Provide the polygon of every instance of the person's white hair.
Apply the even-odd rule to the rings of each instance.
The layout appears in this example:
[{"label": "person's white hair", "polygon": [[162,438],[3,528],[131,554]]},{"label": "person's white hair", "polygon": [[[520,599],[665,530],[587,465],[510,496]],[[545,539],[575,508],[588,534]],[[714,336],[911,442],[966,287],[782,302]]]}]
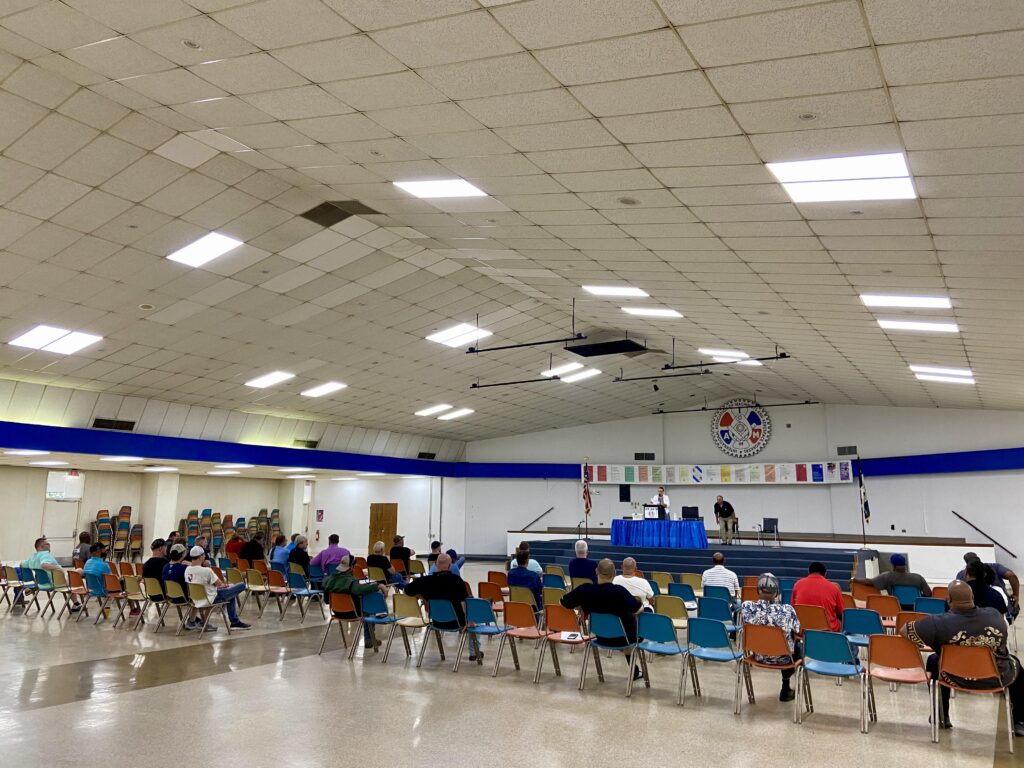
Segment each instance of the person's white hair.
[{"label": "person's white hair", "polygon": [[383,541],[379,541],[374,544],[373,549],[374,554],[383,554],[385,545]]},{"label": "person's white hair", "polygon": [[575,545],[575,552],[578,557],[583,557],[587,555],[588,549],[588,543],[584,540],[578,540]]},{"label": "person's white hair", "polygon": [[297,546],[308,541],[307,537],[303,536],[304,535],[300,535],[295,538],[296,547]]}]

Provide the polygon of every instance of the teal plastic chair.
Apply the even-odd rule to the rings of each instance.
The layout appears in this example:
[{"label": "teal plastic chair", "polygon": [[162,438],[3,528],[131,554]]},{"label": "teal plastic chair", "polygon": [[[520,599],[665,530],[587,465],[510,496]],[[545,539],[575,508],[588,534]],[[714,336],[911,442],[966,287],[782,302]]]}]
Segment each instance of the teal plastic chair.
[{"label": "teal plastic chair", "polygon": [[234,567],[231,563],[230,559],[226,557],[218,557],[218,566],[221,570],[221,571],[226,573],[227,570]]},{"label": "teal plastic chair", "polygon": [[[53,603],[54,597],[58,594],[62,594],[65,604],[65,608],[70,608],[69,601],[69,592],[68,588],[58,589],[53,580],[51,573],[45,569],[31,569],[35,581],[36,589],[34,600],[38,610],[38,597],[40,593],[46,594],[48,599],[46,604],[38,614],[40,617],[45,615],[46,611],[49,610],[56,616],[56,609]],[[60,614],[64,614],[64,609],[62,609]]]},{"label": "teal plastic chair", "polygon": [[805,687],[807,699],[806,706],[808,712],[814,712],[809,681],[805,678],[809,673],[839,679],[859,677],[860,681],[860,727],[863,732],[866,728],[865,717],[865,674],[848,639],[842,633],[817,630],[807,630],[804,635],[804,663],[797,669],[797,724],[802,723],[803,718]]},{"label": "teal plastic chair", "polygon": [[892,590],[892,594],[899,600],[901,607],[905,610],[913,610],[915,605],[916,600],[922,596],[920,590],[916,587],[905,585],[895,585]]},{"label": "teal plastic chair", "polygon": [[[599,651],[604,650],[628,652],[629,671],[627,675],[626,696],[631,696],[638,643],[627,642],[627,635],[620,617],[608,614],[592,613],[589,618],[590,633],[594,637],[585,648],[579,690],[584,690],[589,657],[592,657],[600,681],[604,683],[604,678]],[[606,639],[622,638],[626,643],[618,645],[607,643]],[[646,686],[649,687],[649,678],[644,664],[642,670]]]},{"label": "teal plastic chair", "polygon": [[734,597],[730,590],[726,587],[709,585],[703,588],[703,596],[706,598],[713,598],[723,600],[731,605],[735,602]]},{"label": "teal plastic chair", "polygon": [[645,680],[649,678],[646,662],[646,654],[665,656],[680,656],[681,661],[677,700],[678,705],[684,705],[686,667],[688,652],[680,646],[671,617],[660,614],[644,612],[638,616],[638,643],[637,647]]},{"label": "teal plastic chair", "polygon": [[[492,600],[480,598],[466,598],[466,607],[467,627],[463,635],[459,646],[453,671],[458,672],[463,652],[470,636],[474,635],[478,637],[499,637],[504,641],[506,632],[514,627],[499,623],[493,610]],[[500,652],[496,657],[492,677],[496,677],[500,660]],[[478,654],[477,663],[482,665],[482,659]]]},{"label": "teal plastic chair", "polygon": [[708,618],[690,617],[687,624],[687,646],[689,667],[695,696],[702,696],[695,659],[700,659],[707,662],[740,664],[743,654],[734,648],[730,640],[724,623],[718,619]]},{"label": "teal plastic chair", "polygon": [[[363,630],[364,638],[367,630],[374,641],[372,645],[374,654],[378,652],[377,646],[379,645],[374,635],[374,627],[379,626],[387,626],[397,621],[397,617],[391,614],[388,610],[386,602],[379,590],[360,596],[360,625]],[[359,632],[353,634],[354,639],[349,650],[348,658],[353,660],[358,643]]]},{"label": "teal plastic chair", "polygon": [[915,600],[913,610],[919,612],[930,614],[942,614],[946,612],[947,608],[946,601],[940,598],[928,597],[919,597]]},{"label": "teal plastic chair", "polygon": [[[323,599],[323,594],[322,590],[308,588],[304,577],[300,574],[290,572],[287,577],[288,585],[291,589],[291,593],[299,607],[301,616],[300,625],[305,620],[309,604],[315,598],[318,602],[322,618],[326,618],[324,614]],[[286,601],[282,615],[282,621],[287,611],[290,601]]]},{"label": "teal plastic chair", "polygon": [[417,668],[421,667],[427,644],[427,637],[433,631],[438,647],[441,660],[445,660],[444,648],[441,635],[448,634],[456,634],[461,637],[466,628],[458,626],[458,620],[451,602],[443,600],[428,600],[428,609],[430,620],[421,647],[417,663]]},{"label": "teal plastic chair", "polygon": [[688,584],[674,582],[669,584],[668,589],[669,596],[680,597],[686,603],[697,603],[697,598],[692,586]]},{"label": "teal plastic chair", "polygon": [[732,603],[715,597],[702,597],[698,599],[698,617],[712,619],[723,623],[727,632],[734,633],[740,631],[741,626],[735,622],[734,615],[732,609]]},{"label": "teal plastic chair", "polygon": [[565,583],[563,578],[557,574],[543,574],[542,579],[542,586],[546,588],[555,588],[563,590],[565,589]]},{"label": "teal plastic chair", "polygon": [[842,613],[842,632],[853,646],[857,648],[867,648],[869,644],[869,637],[874,634],[886,634],[881,618],[877,611],[865,609],[849,608]]},{"label": "teal plastic chair", "polygon": [[659,585],[654,581],[648,578],[647,581],[653,591],[653,595],[656,597],[661,595],[661,591]]}]

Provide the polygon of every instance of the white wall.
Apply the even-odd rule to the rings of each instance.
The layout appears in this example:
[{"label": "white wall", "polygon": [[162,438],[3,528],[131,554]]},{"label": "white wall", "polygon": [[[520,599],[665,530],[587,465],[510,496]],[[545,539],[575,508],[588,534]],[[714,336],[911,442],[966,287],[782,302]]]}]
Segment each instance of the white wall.
[{"label": "white wall", "polygon": [[[41,534],[42,517],[46,488],[47,473],[45,469],[2,467],[0,471],[0,538],[0,560],[5,562],[25,559],[32,554],[32,542]],[[62,553],[56,551],[55,556],[70,556],[70,552]]]}]

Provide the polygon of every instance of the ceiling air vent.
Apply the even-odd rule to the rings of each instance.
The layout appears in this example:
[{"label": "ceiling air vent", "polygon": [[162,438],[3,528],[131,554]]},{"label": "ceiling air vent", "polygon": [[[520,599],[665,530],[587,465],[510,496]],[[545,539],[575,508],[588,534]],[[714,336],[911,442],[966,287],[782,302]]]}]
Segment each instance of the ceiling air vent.
[{"label": "ceiling air vent", "polygon": [[837,456],[856,456],[858,452],[857,446],[853,445],[854,446],[841,446],[837,447]]},{"label": "ceiling air vent", "polygon": [[298,448],[314,449],[318,447],[319,441],[298,439],[293,439],[293,447]]},{"label": "ceiling air vent", "polygon": [[103,429],[132,432],[134,429],[136,422],[132,421],[98,418],[93,421],[92,427],[98,429]]},{"label": "ceiling air vent", "polygon": [[425,459],[432,460],[436,458],[436,453],[428,452],[419,452],[417,458],[420,459]]},{"label": "ceiling air vent", "polygon": [[634,452],[634,461],[655,461],[655,453],[651,452]]},{"label": "ceiling air vent", "polygon": [[580,343],[571,344],[565,347],[566,351],[585,357],[594,357],[620,354],[634,356],[648,351],[646,344],[630,338],[624,332],[607,330],[587,331],[586,333],[587,340]]},{"label": "ceiling air vent", "polygon": [[379,214],[379,212],[358,201],[352,200],[348,201],[331,201],[323,203],[305,212],[301,216],[326,228],[333,226],[353,215],[366,215]]}]

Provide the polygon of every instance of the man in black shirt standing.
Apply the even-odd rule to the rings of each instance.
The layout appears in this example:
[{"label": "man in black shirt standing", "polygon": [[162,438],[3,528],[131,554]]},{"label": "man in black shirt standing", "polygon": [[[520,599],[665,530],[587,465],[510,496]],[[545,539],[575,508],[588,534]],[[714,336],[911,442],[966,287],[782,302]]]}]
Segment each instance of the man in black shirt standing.
[{"label": "man in black shirt standing", "polygon": [[[452,563],[451,557],[445,553],[441,553],[436,560],[436,572],[410,581],[405,588],[405,594],[420,597],[425,600],[447,601],[451,603],[456,617],[456,623],[436,622],[439,627],[446,629],[453,629],[465,627],[466,621],[464,602],[468,594],[464,580],[450,570]],[[483,655],[479,649],[479,640],[476,634],[470,634],[470,661],[483,660]]]},{"label": "man in black shirt standing", "polygon": [[714,507],[714,511],[715,517],[720,529],[720,542],[723,544],[733,544],[733,532],[734,510],[733,506],[720,495],[718,495]]},{"label": "man in black shirt standing", "polygon": [[[585,583],[561,597],[561,604],[567,608],[580,609],[586,614],[599,613],[620,617],[627,637],[610,638],[598,637],[601,642],[608,645],[623,645],[637,641],[637,616],[643,609],[642,603],[634,597],[623,586],[614,584],[615,572],[614,563],[609,559],[602,559],[597,566],[597,584]],[[634,678],[640,677],[640,670],[634,669]],[[630,658],[626,656],[627,664]]]}]

